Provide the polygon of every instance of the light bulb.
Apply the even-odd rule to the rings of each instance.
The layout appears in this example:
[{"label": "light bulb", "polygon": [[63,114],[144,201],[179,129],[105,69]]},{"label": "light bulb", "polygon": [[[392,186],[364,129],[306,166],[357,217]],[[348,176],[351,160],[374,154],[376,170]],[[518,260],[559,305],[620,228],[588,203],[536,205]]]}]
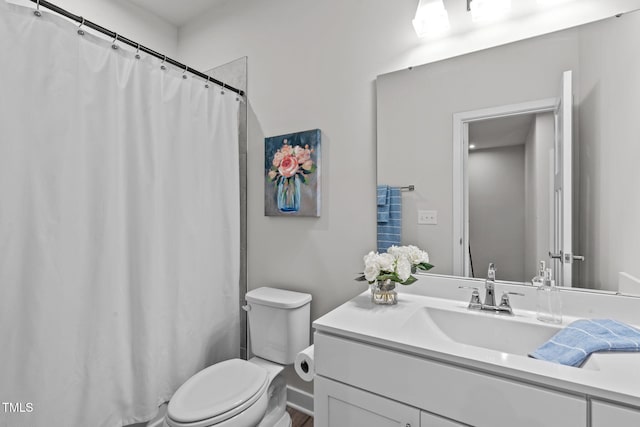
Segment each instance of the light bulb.
[{"label": "light bulb", "polygon": [[415,17],[412,22],[415,30],[418,36],[421,37],[441,34],[449,30],[450,26],[447,12],[444,6],[443,0],[420,0]]},{"label": "light bulb", "polygon": [[511,8],[511,0],[471,0],[470,6],[473,22],[482,22],[489,21],[501,18],[509,12]]}]

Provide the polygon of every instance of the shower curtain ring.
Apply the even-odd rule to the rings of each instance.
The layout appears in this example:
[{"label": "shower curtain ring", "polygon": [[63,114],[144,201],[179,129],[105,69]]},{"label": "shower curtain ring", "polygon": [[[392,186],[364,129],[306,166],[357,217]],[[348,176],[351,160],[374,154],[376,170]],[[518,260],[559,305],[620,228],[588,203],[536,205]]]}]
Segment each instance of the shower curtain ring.
[{"label": "shower curtain ring", "polygon": [[85,34],[84,30],[82,30],[82,27],[85,23],[85,18],[81,17],[81,22],[78,27],[77,33],[82,36],[86,35]]},{"label": "shower curtain ring", "polygon": [[185,68],[183,72],[182,77],[183,79],[187,79],[187,77],[186,72],[188,71],[188,67],[189,66],[185,65]]},{"label": "shower curtain ring", "polygon": [[220,92],[223,96],[225,93],[225,84],[224,81],[221,85],[221,92]]},{"label": "shower curtain ring", "polygon": [[39,9],[40,9],[40,0],[37,0],[36,3],[36,10],[33,11],[34,15],[38,17],[41,17],[42,15]]},{"label": "shower curtain ring", "polygon": [[207,81],[205,85],[206,90],[207,89],[211,86],[209,85],[211,77],[209,76],[207,76]]},{"label": "shower curtain ring", "polygon": [[166,55],[164,55],[164,57],[160,67],[162,70],[166,70],[166,66],[164,65],[166,60]]},{"label": "shower curtain ring", "polygon": [[118,35],[117,33],[113,33],[115,34],[115,37],[111,45],[112,49],[116,50],[118,49],[118,45],[116,44],[118,40]]},{"label": "shower curtain ring", "polygon": [[139,53],[140,49],[140,43],[137,43],[137,48],[135,56],[136,59],[140,59],[141,57]]}]

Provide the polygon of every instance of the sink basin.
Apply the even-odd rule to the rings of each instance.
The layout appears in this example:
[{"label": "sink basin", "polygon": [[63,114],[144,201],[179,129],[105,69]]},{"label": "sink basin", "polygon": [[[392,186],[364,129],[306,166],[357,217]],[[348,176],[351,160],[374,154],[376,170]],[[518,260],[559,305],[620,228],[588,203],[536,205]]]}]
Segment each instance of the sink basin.
[{"label": "sink basin", "polygon": [[544,343],[562,328],[562,326],[543,323],[534,318],[519,316],[508,316],[487,312],[469,310],[465,307],[449,307],[445,308],[428,306],[421,308],[414,313],[405,327],[405,331],[411,335],[413,339],[441,339],[467,345],[508,353],[525,356]]}]

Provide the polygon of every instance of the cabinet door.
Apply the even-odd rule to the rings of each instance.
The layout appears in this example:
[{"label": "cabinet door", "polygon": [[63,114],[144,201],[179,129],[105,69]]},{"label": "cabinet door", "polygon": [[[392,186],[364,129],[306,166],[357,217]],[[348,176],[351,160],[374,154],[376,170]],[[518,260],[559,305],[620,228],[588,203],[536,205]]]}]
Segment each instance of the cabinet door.
[{"label": "cabinet door", "polygon": [[420,427],[464,427],[464,425],[433,414],[428,412],[421,411]]},{"label": "cabinet door", "polygon": [[314,380],[314,427],[420,427],[420,411],[416,408],[352,387],[322,377],[316,376]]},{"label": "cabinet door", "polygon": [[620,427],[636,427],[640,426],[640,410],[616,405],[595,400],[593,400],[591,405],[592,415],[591,427],[609,427],[613,426]]}]

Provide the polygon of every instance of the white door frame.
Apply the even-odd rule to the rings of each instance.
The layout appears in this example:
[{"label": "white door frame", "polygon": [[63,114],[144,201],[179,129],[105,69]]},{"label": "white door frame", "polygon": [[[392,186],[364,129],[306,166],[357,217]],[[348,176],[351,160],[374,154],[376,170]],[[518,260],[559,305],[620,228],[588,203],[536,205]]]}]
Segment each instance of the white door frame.
[{"label": "white door frame", "polygon": [[549,112],[554,112],[559,102],[559,98],[549,98],[522,103],[505,105],[453,114],[453,244],[453,275],[469,277],[469,256],[468,252],[469,240],[468,232],[469,224],[468,199],[468,178],[467,173],[468,151],[468,141],[466,137],[469,123],[483,120],[525,114]]}]

